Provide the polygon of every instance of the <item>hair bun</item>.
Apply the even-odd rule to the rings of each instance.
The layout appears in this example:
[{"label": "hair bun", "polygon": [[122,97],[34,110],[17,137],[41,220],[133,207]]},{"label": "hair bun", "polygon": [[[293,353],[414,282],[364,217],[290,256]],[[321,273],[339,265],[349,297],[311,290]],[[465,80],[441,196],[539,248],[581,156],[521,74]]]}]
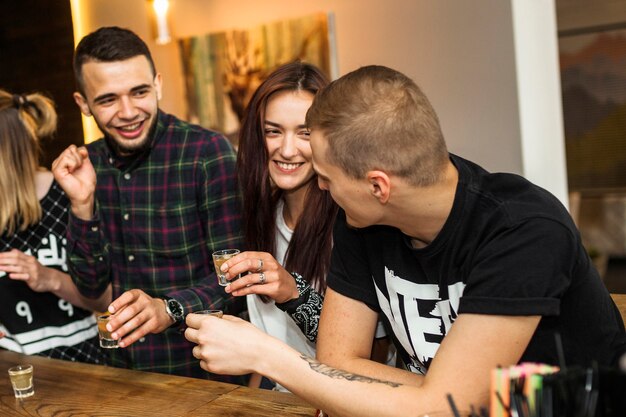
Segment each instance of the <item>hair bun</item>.
[{"label": "hair bun", "polygon": [[19,109],[25,105],[28,101],[26,96],[17,94],[14,94],[12,97],[13,104],[15,108]]}]

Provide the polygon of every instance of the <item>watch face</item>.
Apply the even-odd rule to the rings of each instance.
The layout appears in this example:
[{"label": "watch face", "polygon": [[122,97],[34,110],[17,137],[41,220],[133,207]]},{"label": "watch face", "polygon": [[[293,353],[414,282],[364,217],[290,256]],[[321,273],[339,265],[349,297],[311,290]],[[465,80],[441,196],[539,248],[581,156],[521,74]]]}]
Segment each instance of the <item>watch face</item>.
[{"label": "watch face", "polygon": [[178,320],[182,320],[184,313],[182,305],[177,301],[173,299],[171,299],[167,301],[168,306],[171,313],[175,320],[180,321]]}]

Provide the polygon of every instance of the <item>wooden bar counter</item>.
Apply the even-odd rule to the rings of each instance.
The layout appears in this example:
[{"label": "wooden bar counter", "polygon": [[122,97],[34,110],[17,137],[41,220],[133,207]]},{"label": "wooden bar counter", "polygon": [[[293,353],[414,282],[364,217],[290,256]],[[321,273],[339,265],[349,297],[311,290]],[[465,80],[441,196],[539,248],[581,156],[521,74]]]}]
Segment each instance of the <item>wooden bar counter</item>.
[{"label": "wooden bar counter", "polygon": [[[314,416],[315,409],[294,395],[204,380],[57,360],[0,350],[0,416],[144,416]],[[35,391],[34,396],[21,400],[15,398],[7,372],[8,368],[21,363],[33,364]]]}]

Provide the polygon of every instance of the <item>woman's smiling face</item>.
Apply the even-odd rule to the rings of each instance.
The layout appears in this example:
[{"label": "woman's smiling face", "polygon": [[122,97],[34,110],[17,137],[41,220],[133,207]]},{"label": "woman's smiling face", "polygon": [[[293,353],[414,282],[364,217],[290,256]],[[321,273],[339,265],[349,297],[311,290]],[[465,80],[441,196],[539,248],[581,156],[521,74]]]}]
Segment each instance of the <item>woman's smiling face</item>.
[{"label": "woman's smiling face", "polygon": [[314,95],[307,91],[280,91],[270,98],[265,109],[264,132],[269,158],[269,174],[273,184],[279,188],[287,192],[295,191],[308,184],[315,174],[313,168],[311,160],[312,154],[309,139],[309,132],[305,125],[306,113],[312,103]]}]

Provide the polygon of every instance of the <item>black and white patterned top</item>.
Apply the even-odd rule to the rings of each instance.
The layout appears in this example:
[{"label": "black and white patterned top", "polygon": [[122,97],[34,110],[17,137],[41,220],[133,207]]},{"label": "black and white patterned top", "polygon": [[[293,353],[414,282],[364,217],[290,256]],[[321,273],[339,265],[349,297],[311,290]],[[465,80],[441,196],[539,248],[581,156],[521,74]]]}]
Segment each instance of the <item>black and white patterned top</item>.
[{"label": "black and white patterned top", "polygon": [[293,272],[290,274],[294,277],[299,293],[299,297],[284,303],[276,303],[276,307],[287,313],[301,330],[304,335],[312,342],[316,342],[320,317],[324,296],[308,284],[300,274]]},{"label": "black and white patterned top", "polygon": [[[33,354],[60,359],[93,363],[106,363],[105,357],[99,347],[97,336],[97,327],[92,313],[77,307],[51,293],[38,293],[33,291],[22,281],[10,279],[4,272],[0,272],[0,331],[6,333],[6,337],[0,339],[0,348],[27,354]],[[42,219],[38,224],[9,236],[5,234],[0,235],[0,252],[16,249],[33,256],[44,266],[67,272],[66,257],[66,241],[65,237],[69,206],[69,201],[57,183],[54,181],[47,194],[40,202],[43,210]]]}]

